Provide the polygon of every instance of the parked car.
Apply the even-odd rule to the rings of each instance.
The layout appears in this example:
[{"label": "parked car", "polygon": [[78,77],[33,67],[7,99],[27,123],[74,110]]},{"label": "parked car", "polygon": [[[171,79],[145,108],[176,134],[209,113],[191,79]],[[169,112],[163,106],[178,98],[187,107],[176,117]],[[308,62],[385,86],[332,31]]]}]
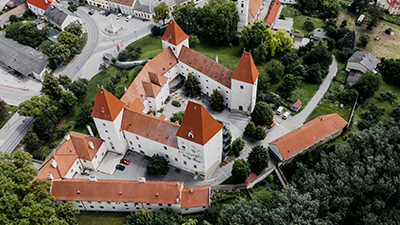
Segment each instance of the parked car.
[{"label": "parked car", "polygon": [[120,160],[120,164],[121,163],[128,165],[130,164],[130,161],[126,159],[124,159],[124,158]]},{"label": "parked car", "polygon": [[284,108],[281,106],[276,110],[276,114],[279,115],[283,112]]},{"label": "parked car", "polygon": [[70,5],[74,4],[71,0],[70,2],[69,0],[68,5]]},{"label": "parked car", "polygon": [[132,17],[131,15],[128,15],[126,19],[126,22],[130,21]]},{"label": "parked car", "polygon": [[104,9],[98,8],[97,11],[102,11]]},{"label": "parked car", "polygon": [[91,174],[91,170],[87,169],[84,169],[81,174],[84,175],[90,175]]},{"label": "parked car", "polygon": [[119,13],[116,18],[118,20],[123,16],[121,15],[123,14]]},{"label": "parked car", "polygon": [[286,111],[283,115],[282,118],[285,120],[289,117],[291,112],[290,111]]},{"label": "parked car", "polygon": [[268,126],[268,129],[270,129],[275,126],[276,123],[274,121],[272,124]]},{"label": "parked car", "polygon": [[111,13],[112,12],[108,11],[106,13],[105,11],[105,15],[106,17],[110,15]]},{"label": "parked car", "polygon": [[88,13],[89,15],[93,15],[94,13],[93,9],[92,11],[91,9]]},{"label": "parked car", "polygon": [[116,164],[116,169],[119,170],[124,171],[125,170],[125,166],[124,166],[120,164],[118,164],[117,166]]}]

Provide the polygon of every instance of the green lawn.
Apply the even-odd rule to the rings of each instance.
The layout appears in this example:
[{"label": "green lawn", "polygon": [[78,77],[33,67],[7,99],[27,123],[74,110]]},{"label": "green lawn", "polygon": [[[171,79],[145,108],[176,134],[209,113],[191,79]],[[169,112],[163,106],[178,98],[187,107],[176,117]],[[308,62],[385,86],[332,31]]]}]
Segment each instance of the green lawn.
[{"label": "green lawn", "polygon": [[[18,107],[16,106],[8,105],[8,103],[5,107],[7,108],[4,110],[4,114],[0,117],[0,129],[4,126],[11,117],[15,114],[18,109]],[[9,111],[11,111],[11,114],[8,114]]]},{"label": "green lawn", "polygon": [[308,103],[317,91],[318,90],[320,85],[318,84],[314,84],[303,82],[293,93],[293,94],[290,99],[293,101],[297,99],[301,99],[299,100],[303,103],[301,108],[300,109],[297,113],[299,113]]},{"label": "green lawn", "polygon": [[140,59],[147,59],[152,58],[159,54],[161,51],[162,53],[162,43],[160,37],[152,35],[149,35],[132,43],[131,45],[133,45],[136,47],[141,47],[142,53]]},{"label": "green lawn", "polygon": [[128,213],[110,213],[100,212],[102,213],[94,212],[81,212],[81,214],[77,216],[78,221],[78,225],[124,225],[126,222],[126,216],[130,214]]},{"label": "green lawn", "polygon": [[342,60],[338,53],[339,51],[339,50],[335,48],[332,52],[335,57],[338,64],[338,69],[336,75],[337,81],[340,83],[344,84],[346,83],[347,75],[342,73],[341,71],[345,69],[347,62]]},{"label": "green lawn", "polygon": [[293,25],[293,29],[295,32],[299,32],[307,36],[309,35],[311,31],[308,31],[303,28],[304,20],[305,22],[306,18],[311,18],[311,19],[314,23],[315,28],[322,28],[324,24],[324,22],[322,19],[308,16],[302,15],[298,10],[293,8],[294,7],[285,7],[284,9],[283,7],[282,14],[286,17],[293,18],[294,23]]},{"label": "green lawn", "polygon": [[307,120],[309,121],[319,116],[333,113],[337,113],[346,120],[348,120],[351,112],[351,108],[350,106],[346,106],[341,109],[338,102],[335,102],[335,103],[328,99],[323,99],[322,102],[322,104],[318,105],[310,115]]}]

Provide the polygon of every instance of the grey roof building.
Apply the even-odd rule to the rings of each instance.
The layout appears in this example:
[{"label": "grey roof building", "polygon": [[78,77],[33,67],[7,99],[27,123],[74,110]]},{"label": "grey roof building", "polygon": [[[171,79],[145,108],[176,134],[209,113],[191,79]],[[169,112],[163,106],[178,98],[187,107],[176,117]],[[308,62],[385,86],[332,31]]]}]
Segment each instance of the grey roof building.
[{"label": "grey roof building", "polygon": [[286,30],[289,33],[291,33],[293,28],[293,24],[294,24],[293,18],[287,18],[283,19],[276,19],[274,24],[273,25],[272,29],[275,31],[282,29]]},{"label": "grey roof building", "polygon": [[[367,69],[369,71],[373,71],[376,67],[380,60],[370,53],[369,52],[357,51],[348,59],[348,64],[349,66],[349,62],[356,63],[360,64],[361,65]],[[347,71],[347,68],[346,69]],[[364,72],[365,74],[365,71]]]},{"label": "grey roof building", "polygon": [[20,44],[18,42],[8,38],[6,38],[4,33],[0,31],[0,63],[5,65],[12,69],[13,69],[25,76],[31,75],[40,80],[43,80],[43,76],[47,71],[46,67],[47,63],[48,56],[36,50],[29,46]]},{"label": "grey roof building", "polygon": [[328,39],[329,37],[322,28],[317,28],[313,30],[313,34],[314,33],[312,37],[315,40]]},{"label": "grey roof building", "polygon": [[346,85],[351,87],[352,86],[357,82],[357,80],[364,74],[360,71],[356,70],[351,70],[347,77],[346,81]]},{"label": "grey roof building", "polygon": [[54,4],[52,3],[46,10],[44,14],[44,18],[50,23],[54,25],[61,30],[62,30],[67,26],[72,23],[77,23],[81,24],[81,22],[79,18],[74,14],[70,12],[70,11],[58,4]]}]

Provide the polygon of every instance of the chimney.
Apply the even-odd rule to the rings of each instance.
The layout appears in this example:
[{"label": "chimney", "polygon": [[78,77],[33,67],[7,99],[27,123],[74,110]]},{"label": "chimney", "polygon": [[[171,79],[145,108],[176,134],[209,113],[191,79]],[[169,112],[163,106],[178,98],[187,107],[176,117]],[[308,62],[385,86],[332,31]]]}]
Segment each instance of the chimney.
[{"label": "chimney", "polygon": [[178,183],[177,181],[177,186],[180,187],[179,181]]},{"label": "chimney", "polygon": [[138,179],[139,183],[146,183],[146,181],[144,177],[139,177]]},{"label": "chimney", "polygon": [[93,142],[92,141],[88,141],[90,142],[88,143],[91,149],[95,149],[94,146]]},{"label": "chimney", "polygon": [[90,126],[88,124],[87,127],[89,133],[93,138],[94,136],[93,132]]},{"label": "chimney", "polygon": [[92,175],[89,177],[89,181],[94,182],[98,181],[97,180],[96,176]]},{"label": "chimney", "polygon": [[216,54],[215,59],[216,63],[218,63],[218,56]]},{"label": "chimney", "polygon": [[70,140],[70,135],[68,133],[65,137],[66,140]]},{"label": "chimney", "polygon": [[193,188],[191,188],[190,191],[190,193],[193,193]]},{"label": "chimney", "polygon": [[45,0],[45,3],[48,4],[48,2],[49,1]]},{"label": "chimney", "polygon": [[53,168],[57,168],[57,163],[55,159],[52,159],[50,163],[51,164]]},{"label": "chimney", "polygon": [[53,174],[48,173],[46,176],[48,180],[52,180],[55,178],[51,175]]}]

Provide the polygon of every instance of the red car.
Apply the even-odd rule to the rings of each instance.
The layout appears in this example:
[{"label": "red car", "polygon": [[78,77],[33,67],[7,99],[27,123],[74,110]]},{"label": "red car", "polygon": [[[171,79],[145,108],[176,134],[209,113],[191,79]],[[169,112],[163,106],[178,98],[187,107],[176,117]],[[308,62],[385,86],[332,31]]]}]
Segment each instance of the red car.
[{"label": "red car", "polygon": [[120,160],[120,164],[121,163],[128,165],[130,164],[130,161],[126,159],[124,159],[124,158]]}]

